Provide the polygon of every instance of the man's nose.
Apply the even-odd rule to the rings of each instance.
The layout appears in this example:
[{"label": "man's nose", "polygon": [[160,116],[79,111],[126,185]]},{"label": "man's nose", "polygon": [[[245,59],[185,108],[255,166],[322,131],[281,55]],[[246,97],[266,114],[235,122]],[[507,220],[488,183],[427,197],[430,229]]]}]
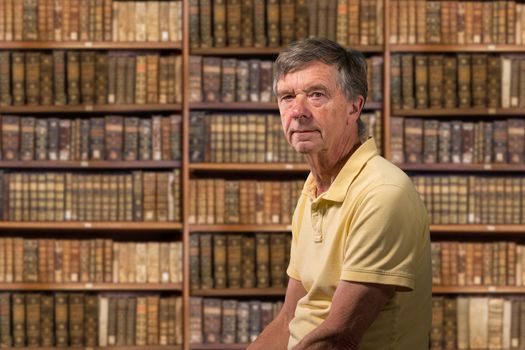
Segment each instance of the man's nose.
[{"label": "man's nose", "polygon": [[308,117],[309,113],[308,107],[307,104],[306,96],[302,94],[297,94],[294,99],[293,104],[291,108],[292,116],[294,118],[299,118]]}]

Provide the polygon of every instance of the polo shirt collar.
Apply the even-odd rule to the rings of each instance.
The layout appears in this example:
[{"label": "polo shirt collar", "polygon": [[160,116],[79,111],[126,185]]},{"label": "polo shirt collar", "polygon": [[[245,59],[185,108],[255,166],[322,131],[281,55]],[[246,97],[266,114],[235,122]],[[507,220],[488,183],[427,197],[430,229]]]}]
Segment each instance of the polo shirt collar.
[{"label": "polo shirt collar", "polygon": [[[317,200],[323,199],[338,202],[343,202],[350,186],[361,170],[372,157],[378,155],[378,151],[375,142],[373,138],[369,138],[351,155],[327,191],[317,198]],[[315,183],[312,174],[310,173],[303,188],[303,193],[315,201]]]}]

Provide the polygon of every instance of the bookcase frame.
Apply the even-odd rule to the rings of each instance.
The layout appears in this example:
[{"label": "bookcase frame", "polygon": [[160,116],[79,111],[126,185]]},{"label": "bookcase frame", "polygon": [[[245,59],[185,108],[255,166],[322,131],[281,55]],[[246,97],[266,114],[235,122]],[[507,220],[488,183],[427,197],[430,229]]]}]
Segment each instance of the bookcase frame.
[{"label": "bookcase frame", "polygon": [[[290,225],[197,225],[188,223],[189,195],[189,180],[201,172],[226,173],[249,173],[258,172],[260,177],[267,173],[284,174],[307,174],[309,168],[303,164],[259,163],[255,164],[221,163],[189,163],[189,115],[191,110],[252,111],[278,111],[276,103],[189,103],[189,55],[193,55],[249,58],[253,56],[276,57],[281,48],[230,48],[190,49],[189,34],[189,1],[183,0],[183,41],[178,43],[68,42],[0,42],[0,50],[68,49],[87,50],[155,50],[180,52],[182,56],[182,69],[183,99],[182,104],[40,106],[0,106],[0,113],[35,114],[45,113],[146,112],[172,111],[182,113],[182,162],[166,161],[154,161],[115,162],[103,161],[75,162],[52,162],[48,161],[14,162],[0,161],[0,169],[181,169],[182,223],[84,222],[43,223],[39,222],[0,222],[0,232],[26,231],[55,232],[59,237],[62,231],[112,231],[112,236],[133,239],[135,233],[151,231],[183,236],[183,284],[106,284],[67,283],[53,284],[18,283],[0,284],[0,290],[33,291],[54,291],[58,290],[79,291],[170,291],[182,294],[184,321],[183,325],[184,341],[183,346],[111,347],[116,350],[139,349],[163,350],[194,349],[244,349],[246,344],[189,344],[189,296],[230,297],[283,297],[285,290],[280,288],[223,289],[190,291],[189,278],[189,236],[201,232],[277,232],[290,231]],[[458,109],[419,109],[390,111],[390,58],[393,53],[411,52],[424,53],[458,52],[523,53],[525,49],[524,45],[401,45],[389,44],[390,12],[390,0],[383,0],[384,43],[380,45],[352,47],[365,53],[383,54],[383,103],[367,103],[365,110],[381,109],[383,117],[383,151],[387,159],[391,159],[390,136],[390,115],[447,118],[459,116],[490,117],[496,115],[525,116],[525,108],[501,109],[480,108]],[[522,237],[525,233],[525,225],[431,225],[431,236],[454,235],[476,237],[496,236],[502,234]],[[525,171],[525,165],[491,164],[400,164],[401,168],[407,171],[432,172],[471,172],[488,173],[499,172],[512,173]],[[525,287],[434,287],[433,291],[438,294],[489,294],[525,293]],[[39,348],[45,350],[57,348]],[[106,349],[97,347],[89,349]]]}]

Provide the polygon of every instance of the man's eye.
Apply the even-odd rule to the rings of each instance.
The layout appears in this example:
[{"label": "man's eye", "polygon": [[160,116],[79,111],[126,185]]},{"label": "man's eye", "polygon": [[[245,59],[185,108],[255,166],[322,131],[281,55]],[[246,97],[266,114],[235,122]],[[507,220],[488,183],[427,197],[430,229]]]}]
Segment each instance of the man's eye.
[{"label": "man's eye", "polygon": [[310,95],[310,97],[316,98],[320,98],[324,96],[325,95],[321,92],[312,92]]},{"label": "man's eye", "polygon": [[291,95],[285,95],[281,97],[281,101],[291,101],[293,98],[293,96]]}]

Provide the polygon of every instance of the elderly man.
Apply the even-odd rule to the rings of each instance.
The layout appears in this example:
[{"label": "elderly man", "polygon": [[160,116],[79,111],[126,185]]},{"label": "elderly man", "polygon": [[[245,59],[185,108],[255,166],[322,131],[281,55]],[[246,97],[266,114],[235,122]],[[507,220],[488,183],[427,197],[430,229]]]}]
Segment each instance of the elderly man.
[{"label": "elderly man", "polygon": [[411,181],[402,171],[380,156],[372,138],[365,139],[365,129],[360,117],[367,95],[366,63],[361,55],[326,39],[308,39],[291,45],[278,56],[274,77],[274,91],[277,97],[285,137],[295,150],[305,155],[311,171],[307,179],[293,217],[291,258],[287,273],[290,277],[283,308],[277,317],[248,349],[294,349],[427,350],[431,318],[431,274],[429,230],[426,210]]}]

